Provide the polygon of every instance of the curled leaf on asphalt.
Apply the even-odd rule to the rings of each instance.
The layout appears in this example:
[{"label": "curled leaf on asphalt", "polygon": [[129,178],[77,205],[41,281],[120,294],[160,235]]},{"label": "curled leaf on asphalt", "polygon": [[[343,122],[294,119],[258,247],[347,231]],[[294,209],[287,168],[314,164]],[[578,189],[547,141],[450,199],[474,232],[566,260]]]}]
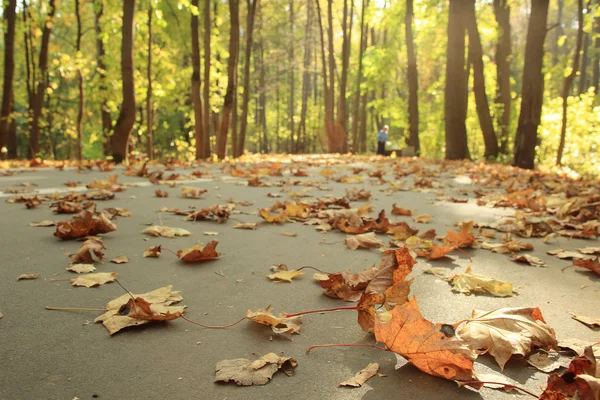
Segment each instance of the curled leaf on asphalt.
[{"label": "curled leaf on asphalt", "polygon": [[268,383],[276,372],[280,370],[288,376],[292,375],[297,364],[295,359],[287,357],[281,357],[274,353],[269,353],[254,361],[243,358],[219,361],[216,366],[216,371],[215,382],[234,382],[241,386],[264,385]]},{"label": "curled leaf on asphalt", "polygon": [[565,399],[576,399],[587,400],[598,399],[600,395],[600,364],[597,362],[600,357],[600,345],[596,345],[586,347],[582,355],[573,358],[567,370],[560,374],[553,374],[548,377],[547,387],[539,398],[544,400]]},{"label": "curled leaf on asphalt", "polygon": [[553,350],[541,350],[537,352],[532,354],[526,359],[527,363],[537,369],[546,373],[550,373],[560,368],[567,368],[570,361],[570,358],[562,355],[557,352]]},{"label": "curled leaf on asphalt", "polygon": [[374,266],[364,271],[352,274],[349,270],[345,273],[338,272],[338,273],[325,274],[317,273],[313,276],[319,283],[324,290],[324,294],[333,298],[338,298],[346,301],[355,302],[359,300],[364,290],[368,284],[379,272],[379,267]]},{"label": "curled leaf on asphalt", "polygon": [[163,198],[168,197],[169,193],[167,191],[159,190],[161,189],[156,189],[155,192],[155,196],[161,198]]},{"label": "curled leaf on asphalt", "polygon": [[197,211],[188,214],[185,218],[186,221],[200,221],[209,219],[216,220],[219,224],[229,219],[233,205],[223,205],[225,206],[215,204],[209,207],[201,209]]},{"label": "curled leaf on asphalt", "polygon": [[193,198],[197,199],[208,192],[208,190],[204,188],[199,188],[187,186],[182,186],[181,189],[181,197],[186,198]]},{"label": "curled leaf on asphalt", "polygon": [[218,252],[217,253],[216,248],[218,244],[218,241],[212,241],[203,246],[198,244],[190,248],[187,248],[177,251],[177,255],[180,260],[188,262],[199,262],[206,261],[218,258],[222,254]]},{"label": "curled leaf on asphalt", "polygon": [[600,266],[599,259],[597,256],[595,259],[575,260],[573,260],[573,265],[577,266],[578,267],[585,268],[593,272],[598,275],[600,275]]},{"label": "curled leaf on asphalt", "polygon": [[477,293],[487,293],[499,297],[506,297],[514,295],[512,283],[498,280],[484,275],[471,272],[471,267],[467,267],[464,273],[460,274],[448,274],[444,268],[425,268],[424,272],[435,275],[449,282],[452,286],[453,291],[466,294]]},{"label": "curled leaf on asphalt", "polygon": [[369,233],[354,235],[347,235],[345,242],[346,246],[350,249],[355,250],[359,248],[366,248],[366,249],[382,247],[385,245],[383,241],[379,240],[374,232],[369,232]]},{"label": "curled leaf on asphalt", "polygon": [[421,223],[428,223],[432,217],[432,215],[428,214],[422,214],[417,216],[416,216],[413,218],[414,222]]},{"label": "curled leaf on asphalt", "polygon": [[128,263],[129,261],[129,257],[125,256],[117,256],[111,260],[111,263],[119,264]]},{"label": "curled leaf on asphalt", "polygon": [[544,261],[537,257],[527,254],[519,254],[511,257],[511,260],[522,263],[526,263],[533,266],[540,267],[544,267],[547,265]]},{"label": "curled leaf on asphalt", "polygon": [[290,282],[295,278],[300,276],[304,274],[302,271],[296,270],[280,270],[272,274],[266,276],[268,277],[268,278],[275,281]]},{"label": "curled leaf on asphalt", "polygon": [[525,250],[533,250],[534,246],[529,243],[524,243],[517,240],[512,240],[507,242],[493,244],[486,241],[480,244],[480,248],[492,251],[492,252],[504,254],[505,253],[510,253],[519,252]]},{"label": "curled leaf on asphalt", "polygon": [[118,274],[115,272],[104,272],[100,273],[92,273],[78,276],[77,278],[71,279],[71,285],[74,286],[85,287],[89,288],[99,286],[106,283],[114,282]]},{"label": "curled leaf on asphalt", "polygon": [[47,227],[56,226],[58,222],[58,221],[47,220],[43,220],[43,221],[36,222],[32,222],[28,224],[28,226],[33,227]]},{"label": "curled leaf on asphalt", "polygon": [[455,247],[451,247],[436,245],[438,244],[434,244],[429,247],[425,249],[418,250],[416,254],[420,257],[424,257],[430,260],[440,259],[444,257],[448,254],[456,249]]},{"label": "curled leaf on asphalt", "polygon": [[589,259],[591,255],[587,255],[577,252],[564,250],[562,249],[555,249],[547,251],[547,255],[548,254],[552,255],[560,259]]},{"label": "curled leaf on asphalt", "polygon": [[273,332],[280,334],[286,333],[289,334],[295,333],[299,335],[302,324],[301,316],[290,317],[286,317],[286,314],[280,314],[279,317],[273,316],[271,304],[269,306],[263,309],[259,309],[255,312],[249,310],[246,314],[246,318],[256,323],[264,325],[270,326]]},{"label": "curled leaf on asphalt", "polygon": [[584,247],[586,248],[581,248],[577,249],[580,253],[591,255],[600,254],[600,247]]},{"label": "curled leaf on asphalt", "polygon": [[111,335],[126,327],[136,326],[155,321],[166,321],[176,319],[184,312],[185,306],[172,306],[172,304],[177,303],[183,300],[179,291],[172,291],[172,286],[170,285],[144,294],[125,294],[109,302],[106,306],[107,312],[95,319],[94,322],[102,322]]},{"label": "curled leaf on asphalt", "polygon": [[96,262],[101,262],[104,255],[104,251],[106,248],[102,240],[98,237],[91,236],[87,238],[81,246],[77,253],[72,257],[70,262],[73,264],[92,264]]},{"label": "curled leaf on asphalt", "polygon": [[39,278],[40,274],[32,273],[23,273],[25,274],[21,274],[17,279],[17,281],[24,280],[31,280]]},{"label": "curled leaf on asphalt", "polygon": [[94,236],[98,234],[111,232],[117,230],[117,226],[103,213],[96,213],[89,211],[83,211],[67,221],[58,222],[54,235],[59,238],[64,240],[81,238],[87,236]]},{"label": "curled leaf on asphalt", "polygon": [[107,214],[108,214],[109,219],[113,220],[115,216],[124,217],[128,217],[132,216],[132,213],[126,208],[115,207],[111,208],[107,208],[102,210],[101,212]]},{"label": "curled leaf on asphalt", "polygon": [[450,231],[447,234],[443,239],[444,245],[454,249],[464,247],[471,247],[475,244],[476,240],[475,236],[467,230],[461,230],[460,232]]},{"label": "curled leaf on asphalt", "polygon": [[393,235],[394,240],[404,241],[413,236],[417,234],[420,231],[409,226],[406,222],[403,221],[399,223],[389,227],[386,233],[389,235]]},{"label": "curled leaf on asphalt", "polygon": [[143,257],[146,258],[157,258],[160,256],[161,252],[161,245],[157,245],[159,246],[154,246],[150,247],[143,253]]},{"label": "curled leaf on asphalt", "polygon": [[66,269],[67,271],[74,272],[79,274],[84,273],[88,273],[93,272],[97,269],[96,268],[93,264],[74,264],[67,268]]},{"label": "curled leaf on asphalt", "polygon": [[258,224],[256,223],[239,223],[233,226],[234,229],[242,229],[255,230],[258,228]]},{"label": "curled leaf on asphalt", "polygon": [[361,387],[365,382],[371,378],[376,375],[380,367],[378,363],[369,363],[365,368],[360,371],[353,377],[341,383],[340,382],[340,386]]},{"label": "curled leaf on asphalt", "polygon": [[412,214],[413,214],[411,210],[405,209],[401,207],[396,205],[396,203],[395,202],[392,206],[392,209],[391,214],[393,215],[408,216],[412,216]]},{"label": "curled leaf on asphalt", "polygon": [[454,334],[452,327],[448,325],[434,324],[423,317],[419,309],[416,298],[414,297],[407,302],[394,307],[389,317],[384,321],[377,318],[375,322],[374,332],[377,341],[385,344],[388,349],[406,358],[409,362],[422,371],[428,374],[450,380],[465,381],[470,381],[474,379],[473,361],[478,355],[469,346]]},{"label": "curled leaf on asphalt", "polygon": [[172,238],[178,236],[190,236],[192,233],[186,229],[169,227],[160,225],[155,225],[147,228],[142,232],[156,237],[163,237]]},{"label": "curled leaf on asphalt", "polygon": [[364,189],[350,188],[349,189],[345,189],[346,196],[345,196],[348,200],[353,201],[368,201],[371,197],[371,192]]},{"label": "curled leaf on asphalt", "polygon": [[3,315],[0,311],[0,319],[4,318],[3,317]]},{"label": "curled leaf on asphalt", "polygon": [[573,313],[571,313],[571,315],[572,319],[576,320],[582,323],[592,329],[595,329],[600,328],[600,318],[595,318],[579,315],[577,315]]},{"label": "curled leaf on asphalt", "polygon": [[474,350],[480,354],[489,353],[494,357],[499,366],[503,370],[507,361],[515,354],[525,356],[529,354],[533,348],[550,348],[558,346],[554,330],[548,326],[538,308],[502,308],[491,311],[474,310],[470,319],[466,320],[464,325],[456,330],[456,334]]},{"label": "curled leaf on asphalt", "polygon": [[283,223],[288,221],[288,217],[285,211],[281,211],[277,214],[272,215],[269,210],[270,209],[264,208],[263,209],[259,209],[259,216],[269,223]]},{"label": "curled leaf on asphalt", "polygon": [[282,236],[291,237],[297,237],[298,235],[297,233],[287,232],[282,232],[280,233]]}]

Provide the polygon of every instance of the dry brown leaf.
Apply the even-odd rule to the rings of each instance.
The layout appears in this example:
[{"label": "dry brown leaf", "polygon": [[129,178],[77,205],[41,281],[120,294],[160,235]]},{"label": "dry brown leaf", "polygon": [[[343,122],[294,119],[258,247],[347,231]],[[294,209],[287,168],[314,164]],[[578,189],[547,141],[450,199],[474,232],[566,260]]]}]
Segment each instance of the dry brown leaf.
[{"label": "dry brown leaf", "polygon": [[600,356],[600,345],[586,347],[582,355],[574,358],[565,372],[560,375],[554,374],[550,375],[548,379],[548,384],[544,392],[539,398],[545,400],[579,399],[584,400],[591,400],[600,398],[600,366],[597,360]]},{"label": "dry brown leaf", "polygon": [[507,253],[518,252],[524,250],[533,250],[534,246],[529,243],[523,243],[517,240],[512,240],[504,243],[492,244],[488,242],[484,242],[480,244],[480,248],[484,249],[489,250],[496,253]]},{"label": "dry brown leaf", "polygon": [[424,372],[436,376],[451,380],[466,381],[473,381],[473,360],[477,357],[476,353],[457,337],[448,330],[449,325],[434,324],[423,317],[418,307],[416,298],[414,297],[407,302],[394,308],[391,313],[391,317],[386,321],[376,320],[374,333],[378,342],[382,342],[392,351],[404,357],[412,364]]},{"label": "dry brown leaf", "polygon": [[72,258],[70,262],[73,264],[92,264],[96,262],[101,262],[103,258],[106,247],[101,239],[97,237],[88,237],[84,242],[80,248],[77,252]]},{"label": "dry brown leaf", "polygon": [[74,264],[67,268],[66,269],[66,270],[80,274],[81,273],[88,273],[93,272],[97,269],[94,265],[90,264]]},{"label": "dry brown leaf", "polygon": [[111,260],[112,263],[119,264],[128,263],[129,261],[129,257],[125,256],[118,256]]},{"label": "dry brown leaf", "polygon": [[340,386],[361,387],[365,382],[371,378],[376,375],[380,367],[378,363],[369,363],[365,368],[360,371],[353,377],[341,383],[340,382]]},{"label": "dry brown leaf", "polygon": [[597,274],[598,275],[600,275],[600,266],[599,259],[597,256],[595,259],[577,260],[573,260],[573,265],[583,268],[585,268]]},{"label": "dry brown leaf", "polygon": [[165,191],[159,190],[161,189],[156,189],[155,192],[155,196],[161,198],[163,198],[168,197],[169,193]]},{"label": "dry brown leaf", "polygon": [[181,197],[186,198],[193,198],[197,199],[208,192],[208,190],[204,188],[198,188],[187,186],[182,186],[181,189]]},{"label": "dry brown leaf", "polygon": [[25,274],[21,274],[17,279],[17,281],[24,280],[31,280],[39,278],[40,274],[32,273],[23,273]]},{"label": "dry brown leaf", "polygon": [[273,315],[271,305],[264,309],[259,309],[255,312],[249,310],[246,314],[246,318],[259,324],[270,326],[273,332],[280,334],[287,333],[285,334],[290,334],[294,333],[299,334],[302,326],[302,321],[300,316],[290,317],[286,317],[286,314],[281,314],[277,317]]},{"label": "dry brown leaf", "polygon": [[498,280],[484,275],[473,273],[471,271],[471,267],[467,267],[465,273],[452,276],[450,280],[453,286],[452,290],[457,292],[466,294],[475,293],[488,293],[500,297],[514,296],[513,286],[512,283]]},{"label": "dry brown leaf", "polygon": [[200,245],[196,245],[190,248],[188,248],[177,251],[177,255],[180,260],[188,262],[198,262],[210,260],[218,258],[222,254],[218,252],[217,253],[216,248],[218,244],[218,241],[211,241],[203,247]]},{"label": "dry brown leaf", "polygon": [[81,238],[88,236],[93,236],[102,233],[106,233],[114,231],[117,229],[116,225],[109,220],[105,213],[96,214],[96,213],[89,211],[83,211],[83,212],[74,216],[71,220],[58,223],[54,235],[59,238],[64,240]]},{"label": "dry brown leaf", "polygon": [[394,203],[392,206],[392,209],[391,214],[395,215],[406,216],[412,216],[412,211],[398,206]]},{"label": "dry brown leaf", "polygon": [[286,375],[291,376],[297,364],[295,359],[287,357],[281,357],[273,353],[268,353],[259,359],[254,361],[242,358],[238,359],[224,360],[217,363],[216,370],[215,382],[228,382],[233,381],[241,386],[264,385],[270,381],[275,373],[281,369]]},{"label": "dry brown leaf", "polygon": [[580,253],[591,255],[600,254],[600,247],[584,247],[586,248],[581,248],[577,249]]},{"label": "dry brown leaf", "polygon": [[287,282],[292,282],[292,278],[293,279],[302,275],[303,275],[303,271],[293,270],[281,270],[279,271],[274,273],[267,276],[271,280]]},{"label": "dry brown leaf", "polygon": [[422,214],[417,216],[416,216],[413,218],[414,222],[421,223],[428,223],[432,217],[432,215],[428,214]]},{"label": "dry brown leaf", "polygon": [[89,288],[98,286],[107,283],[114,282],[118,274],[115,272],[104,272],[100,273],[94,273],[77,276],[79,277],[71,279],[71,286],[87,287]]},{"label": "dry brown leaf", "polygon": [[448,247],[450,247],[454,249],[462,247],[470,247],[474,245],[476,241],[474,235],[466,230],[462,230],[459,232],[449,231],[443,239],[443,243]]},{"label": "dry brown leaf", "polygon": [[239,223],[233,226],[234,229],[243,229],[256,230],[258,226],[258,224],[254,223]]},{"label": "dry brown leaf", "polygon": [[546,253],[554,256],[560,259],[588,259],[591,257],[588,255],[582,254],[577,252],[564,250],[562,249],[552,249],[554,250],[550,250]]},{"label": "dry brown leaf", "polygon": [[288,221],[288,217],[285,211],[280,211],[280,213],[275,215],[271,215],[269,209],[263,208],[264,209],[259,209],[259,215],[266,221],[270,223],[283,223]]},{"label": "dry brown leaf", "polygon": [[502,370],[512,355],[517,354],[525,356],[531,352],[532,347],[548,347],[557,346],[554,330],[546,324],[540,310],[536,308],[503,308],[487,312],[474,309],[471,319],[467,320],[465,324],[455,333],[472,348],[482,354],[489,352],[495,359]]},{"label": "dry brown leaf", "polygon": [[526,254],[518,254],[520,255],[515,255],[510,259],[517,262],[519,262],[526,263],[533,266],[540,267],[545,267],[546,265],[544,261],[537,257]]},{"label": "dry brown leaf", "polygon": [[47,227],[56,226],[58,222],[59,221],[46,220],[42,220],[44,221],[36,222],[32,222],[28,224],[28,226],[33,227]]},{"label": "dry brown leaf", "polygon": [[285,232],[284,232],[279,233],[283,236],[290,237],[297,237],[298,235],[297,233]]},{"label": "dry brown leaf", "polygon": [[143,294],[125,294],[109,302],[106,307],[107,312],[96,318],[94,322],[102,322],[111,335],[126,327],[141,325],[153,321],[162,321],[176,318],[184,312],[185,306],[172,306],[172,304],[182,301],[181,293],[172,291],[172,286],[171,285]]},{"label": "dry brown leaf", "polygon": [[161,245],[157,245],[159,246],[154,246],[150,247],[143,253],[143,257],[146,258],[157,258],[160,256],[161,252]]},{"label": "dry brown leaf", "polygon": [[172,238],[178,236],[189,236],[192,234],[190,231],[180,228],[176,228],[164,226],[160,225],[160,226],[155,225],[147,228],[142,232],[156,237],[163,237]]},{"label": "dry brown leaf", "polygon": [[209,219],[216,220],[219,224],[229,219],[232,209],[233,205],[219,205],[215,204],[211,206],[188,214],[185,218],[186,221],[201,221]]},{"label": "dry brown leaf", "polygon": [[376,248],[385,246],[384,242],[377,238],[375,232],[369,232],[369,233],[354,235],[347,235],[345,242],[346,246],[351,249],[355,250],[359,248],[365,248],[369,249],[372,248]]},{"label": "dry brown leaf", "polygon": [[590,328],[592,329],[599,328],[600,328],[600,318],[594,318],[578,315],[571,313],[571,317],[576,320],[584,324]]}]

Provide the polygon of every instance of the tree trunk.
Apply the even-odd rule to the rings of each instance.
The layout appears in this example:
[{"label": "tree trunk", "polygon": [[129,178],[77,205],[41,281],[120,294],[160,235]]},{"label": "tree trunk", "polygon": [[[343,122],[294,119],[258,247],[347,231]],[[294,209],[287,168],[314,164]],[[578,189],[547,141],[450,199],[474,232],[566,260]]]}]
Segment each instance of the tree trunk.
[{"label": "tree trunk", "polygon": [[361,88],[361,84],[363,76],[363,59],[365,48],[365,12],[368,4],[367,0],[362,0],[361,8],[360,31],[359,47],[358,70],[356,77],[356,86],[354,100],[354,107],[352,121],[352,150],[355,154],[359,152],[359,126],[360,116]]},{"label": "tree trunk", "polygon": [[224,102],[220,129],[217,135],[217,155],[219,159],[225,158],[227,143],[227,136],[231,119],[231,115],[234,104],[235,89],[237,78],[237,63],[239,48],[239,4],[238,0],[228,0],[231,24],[230,31],[228,70],[228,82]]},{"label": "tree trunk", "polygon": [[333,28],[333,15],[332,6],[333,0],[327,0],[328,8],[327,18],[328,22],[328,67],[329,81],[328,88],[329,94],[326,99],[327,99],[329,103],[325,108],[325,128],[328,139],[328,150],[331,152],[339,151],[340,146],[335,127],[334,103],[335,105],[335,64]]},{"label": "tree trunk", "polygon": [[327,60],[325,53],[325,45],[323,24],[319,0],[315,0],[317,11],[317,17],[320,35],[322,64],[323,95],[324,97],[324,125],[326,136],[328,140],[328,148],[331,152],[331,144],[333,140],[333,125],[334,127],[333,118],[333,88],[329,86],[328,67],[331,67],[331,59]]},{"label": "tree trunk", "polygon": [[129,137],[135,122],[136,109],[134,79],[134,55],[133,51],[134,35],[134,28],[135,0],[124,0],[123,7],[122,41],[121,46],[121,59],[122,91],[123,99],[119,116],[114,129],[114,133],[112,139],[112,150],[113,158],[116,163],[121,163],[126,159],[128,152]]},{"label": "tree trunk", "polygon": [[463,15],[465,11],[461,0],[450,0],[448,31],[445,100],[445,121],[446,159],[469,159],[469,154],[465,121],[466,99],[464,94],[468,91],[465,73],[465,25]]},{"label": "tree trunk", "polygon": [[563,20],[563,9],[564,7],[563,0],[557,0],[557,17],[556,26],[553,44],[552,61],[552,65],[556,65],[560,62],[560,58],[562,55],[562,47],[558,44],[560,40],[564,33],[562,18]]},{"label": "tree trunk", "polygon": [[305,135],[306,131],[306,119],[309,95],[310,93],[310,73],[311,55],[312,51],[311,46],[311,32],[310,28],[312,24],[312,8],[309,1],[306,6],[307,10],[307,13],[305,29],[305,39],[303,63],[302,90],[301,108],[300,121],[297,132],[298,141],[297,150],[299,152],[304,152],[306,139]]},{"label": "tree trunk", "polygon": [[347,105],[346,92],[347,84],[350,49],[351,33],[354,4],[353,0],[351,0],[350,11],[350,16],[348,13],[348,0],[344,0],[342,27],[342,68],[340,76],[337,119],[335,128],[336,132],[336,145],[335,152],[345,153],[347,150]]},{"label": "tree trunk", "polygon": [[[579,96],[586,92],[590,85],[589,85],[587,72],[588,66],[588,52],[590,41],[590,35],[584,32],[583,47],[581,58],[581,72],[579,76],[578,92]],[[588,13],[590,12],[590,8],[588,7]]]},{"label": "tree trunk", "polygon": [[500,153],[507,154],[508,150],[508,140],[511,116],[511,95],[510,72],[510,62],[512,50],[511,37],[510,12],[510,7],[507,0],[494,0],[494,5],[495,17],[498,24],[498,39],[496,51],[497,87],[496,97],[495,101],[497,110],[497,124],[500,131]]},{"label": "tree trunk", "polygon": [[203,98],[204,102],[203,107],[203,123],[202,130],[203,132],[200,150],[201,157],[205,159],[210,156],[210,120],[211,116],[210,95],[211,73],[210,74],[211,56],[211,12],[210,7],[212,3],[208,0],[204,0],[204,50],[204,75]]},{"label": "tree trunk", "polygon": [[473,88],[475,97],[477,112],[484,140],[485,148],[484,158],[496,158],[499,151],[498,143],[494,129],[493,122],[490,112],[488,99],[485,86],[483,55],[481,40],[479,35],[475,12],[475,0],[471,0],[466,6],[466,23],[469,36],[469,59],[472,61],[474,82]]},{"label": "tree trunk", "polygon": [[583,13],[583,0],[578,0],[578,26],[575,51],[573,57],[573,63],[571,71],[568,76],[565,77],[562,94],[562,119],[560,140],[557,155],[556,165],[561,166],[565,143],[566,136],[567,114],[568,98],[571,92],[573,82],[578,72],[584,32],[583,31],[584,20]]},{"label": "tree trunk", "polygon": [[407,80],[409,92],[409,103],[408,107],[409,121],[409,136],[407,144],[414,147],[416,156],[420,154],[419,127],[418,92],[418,74],[416,57],[415,53],[412,26],[414,16],[413,7],[413,0],[407,0],[407,7],[405,17],[405,29],[408,67],[407,70]]},{"label": "tree trunk", "polygon": [[9,137],[9,132],[12,121],[13,102],[14,98],[13,94],[14,58],[15,29],[16,19],[16,0],[5,0],[4,12],[5,26],[4,43],[5,47],[4,52],[4,72],[3,81],[2,102],[0,114],[0,158],[4,159],[8,152],[7,146]]},{"label": "tree trunk", "polygon": [[[192,12],[191,19],[192,63],[193,70],[191,80],[192,100],[194,111],[194,132],[196,143],[196,159],[199,160],[204,158],[204,136],[206,133],[204,124],[201,91],[200,64],[199,27],[199,20],[198,15]],[[199,0],[192,0],[192,6],[198,8]],[[205,86],[209,85],[205,82]]]},{"label": "tree trunk", "polygon": [[[11,118],[8,130],[7,147],[8,152],[7,154],[9,159],[16,159],[18,155],[18,142],[16,132],[16,118]],[[12,94],[13,95],[12,104],[11,114],[15,113],[14,112],[14,90]]]},{"label": "tree trunk", "polygon": [[152,18],[154,11],[151,0],[148,9],[148,51],[147,74],[148,85],[147,89],[146,102],[147,129],[146,148],[147,157],[151,160],[153,159],[153,121],[154,119],[152,105],[152,43],[153,39],[152,30]]},{"label": "tree trunk", "polygon": [[[78,89],[79,93],[78,110],[76,126],[77,136],[77,159],[80,163],[82,160],[82,122],[84,110],[84,99],[83,76],[80,67],[77,67]],[[81,49],[82,27],[79,0],[75,0],[75,11],[77,23],[77,28],[76,47],[77,57],[78,59]]]},{"label": "tree trunk", "polygon": [[600,16],[596,15],[594,17],[594,25],[596,37],[594,46],[595,50],[595,54],[593,64],[593,69],[592,84],[594,87],[594,92],[597,97],[600,93],[600,86],[599,88],[600,80]]},{"label": "tree trunk", "polygon": [[48,0],[49,11],[42,32],[42,36],[38,66],[38,75],[36,78],[38,83],[31,99],[30,109],[31,111],[30,134],[29,157],[33,158],[37,157],[39,150],[40,127],[39,123],[41,118],[46,90],[47,82],[47,77],[46,75],[50,36],[51,32],[53,19],[56,11],[55,0]]},{"label": "tree trunk", "polygon": [[267,129],[266,106],[266,90],[265,79],[266,75],[264,59],[264,45],[262,35],[262,10],[260,13],[260,28],[261,34],[259,44],[259,50],[258,54],[259,58],[259,107],[259,124],[262,130],[261,152],[265,153],[269,152]]},{"label": "tree trunk", "polygon": [[528,29],[524,64],[521,108],[515,141],[513,165],[521,168],[534,169],[535,149],[537,142],[537,130],[540,122],[543,100],[543,90],[544,84],[543,67],[544,45],[549,4],[549,0],[538,0],[533,2]]},{"label": "tree trunk", "polygon": [[108,92],[106,84],[106,78],[107,74],[105,60],[106,53],[105,51],[102,31],[100,22],[103,14],[103,0],[94,0],[94,6],[96,38],[97,56],[97,70],[99,77],[99,90],[101,98],[101,115],[103,138],[103,150],[104,156],[109,156],[111,153],[111,138],[110,134],[112,129],[112,121],[107,102],[107,98]]},{"label": "tree trunk", "polygon": [[295,153],[296,151],[294,140],[294,132],[295,94],[295,54],[294,25],[295,21],[294,8],[294,0],[289,0],[289,4],[290,12],[289,16],[290,26],[290,43],[288,55],[289,83],[290,90],[289,93],[288,114],[289,134],[289,153]]},{"label": "tree trunk", "polygon": [[242,110],[239,142],[235,144],[237,148],[233,155],[234,157],[238,157],[242,155],[245,148],[245,142],[247,126],[248,111],[250,88],[250,66],[253,43],[253,37],[255,14],[258,0],[247,0],[247,19],[246,40],[245,57],[243,75],[243,87]]}]

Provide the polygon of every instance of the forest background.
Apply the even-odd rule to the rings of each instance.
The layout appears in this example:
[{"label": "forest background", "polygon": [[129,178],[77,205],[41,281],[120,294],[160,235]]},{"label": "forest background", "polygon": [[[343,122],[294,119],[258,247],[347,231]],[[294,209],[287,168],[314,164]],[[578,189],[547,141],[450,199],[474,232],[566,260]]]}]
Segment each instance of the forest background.
[{"label": "forest background", "polygon": [[600,174],[600,96],[598,89],[600,70],[600,0],[245,0],[3,0],[0,48],[3,93],[0,144],[3,158],[100,159],[109,156],[121,162],[129,151],[141,157],[188,160],[198,158],[238,156],[246,152],[269,153],[374,152],[377,128],[387,123],[393,148],[414,147],[420,156],[437,159],[484,158],[528,168],[565,169],[592,175]]}]

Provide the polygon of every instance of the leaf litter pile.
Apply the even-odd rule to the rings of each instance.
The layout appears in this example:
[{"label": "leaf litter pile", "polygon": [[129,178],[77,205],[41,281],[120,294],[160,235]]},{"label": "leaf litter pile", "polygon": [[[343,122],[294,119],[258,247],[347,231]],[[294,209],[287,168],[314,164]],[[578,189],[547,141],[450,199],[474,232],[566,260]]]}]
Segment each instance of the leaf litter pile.
[{"label": "leaf litter pile", "polygon": [[[325,156],[288,158],[255,156],[220,164],[146,164],[129,166],[122,175],[148,180],[158,188],[152,192],[167,205],[173,197],[191,202],[189,209],[162,207],[159,215],[173,215],[169,223],[203,225],[204,236],[216,236],[226,242],[228,230],[245,229],[269,252],[267,235],[275,228],[290,241],[299,241],[303,231],[316,230],[324,239],[313,244],[315,252],[326,252],[329,244],[361,261],[366,253],[380,260],[374,265],[351,270],[344,263],[292,268],[282,264],[264,266],[265,285],[289,285],[289,294],[310,268],[315,271],[313,296],[323,295],[339,301],[338,307],[274,314],[277,304],[240,313],[240,319],[228,325],[211,325],[188,317],[181,293],[169,285],[135,295],[126,288],[134,283],[118,281],[118,271],[106,271],[105,255],[111,251],[103,236],[119,238],[118,225],[136,213],[123,208],[99,208],[98,202],[117,200],[130,184],[119,183],[119,175],[110,164],[89,164],[79,170],[97,168],[112,173],[105,179],[93,179],[86,192],[70,192],[45,195],[12,191],[6,202],[39,209],[47,202],[49,220],[28,223],[32,227],[52,227],[57,241],[80,241],[66,268],[73,278],[43,278],[89,289],[116,282],[124,294],[93,310],[70,305],[45,307],[49,310],[103,312],[93,322],[102,323],[110,335],[147,323],[167,324],[179,318],[205,329],[228,329],[244,321],[268,326],[275,336],[300,335],[304,315],[344,310],[348,327],[358,326],[369,336],[356,335],[356,343],[337,343],[334,329],[328,343],[315,343],[307,349],[289,348],[296,358],[274,353],[220,361],[216,364],[214,382],[232,382],[243,386],[267,384],[279,370],[289,377],[302,362],[302,349],[308,354],[318,348],[361,347],[394,353],[424,373],[477,390],[486,387],[514,391],[544,399],[600,399],[600,342],[565,338],[544,319],[545,305],[509,303],[503,308],[501,301],[536,289],[535,283],[506,281],[480,272],[492,270],[505,277],[512,274],[478,264],[477,254],[496,253],[520,268],[533,268],[538,275],[565,265],[561,272],[581,281],[581,290],[588,288],[600,305],[598,290],[599,260],[600,196],[598,182],[465,162],[432,162],[423,160]],[[163,262],[165,256],[184,266],[211,265],[219,276],[236,255],[217,251],[218,240],[190,242],[191,230],[162,225],[162,217],[138,232],[143,241],[172,239],[169,243],[186,243],[171,251],[164,242],[134,250],[144,262]],[[474,309],[457,321],[432,322],[423,315],[418,304],[428,293],[418,291],[425,285],[435,285],[435,290],[447,290],[457,304],[467,295],[497,297],[496,308]],[[524,367],[519,360],[548,375],[535,392],[524,388],[501,372]],[[193,186],[196,177],[207,177],[223,185],[239,185],[239,198],[223,200],[218,189]],[[379,375],[380,364],[371,363],[337,386],[359,387]],[[590,329],[600,328],[600,306],[594,316],[563,312]],[[404,193],[419,193],[430,201],[428,208],[402,202]],[[126,268],[134,254],[110,254],[111,269]],[[480,373],[477,362],[482,356],[496,362],[496,374]],[[257,205],[240,197],[252,190],[265,190],[264,202]],[[441,215],[453,217],[441,235],[431,226]],[[389,209],[375,209],[372,204],[388,196],[393,204]],[[576,250],[565,250],[554,245],[558,241],[566,247],[566,240],[576,240]],[[38,274],[26,270],[16,281],[41,278]],[[345,194],[337,198],[328,192],[341,185]],[[544,245],[543,258],[527,254]],[[215,203],[203,208],[191,204],[205,204],[217,192]],[[495,219],[477,217],[498,209]],[[451,213],[454,207],[470,207],[468,212]],[[469,185],[455,183],[458,176],[468,178]],[[295,265],[303,260],[280,260]],[[206,269],[196,268],[197,274],[207,274]],[[452,260],[459,268],[447,268]],[[451,310],[451,304],[439,304]],[[189,310],[197,316],[201,310]]]}]

